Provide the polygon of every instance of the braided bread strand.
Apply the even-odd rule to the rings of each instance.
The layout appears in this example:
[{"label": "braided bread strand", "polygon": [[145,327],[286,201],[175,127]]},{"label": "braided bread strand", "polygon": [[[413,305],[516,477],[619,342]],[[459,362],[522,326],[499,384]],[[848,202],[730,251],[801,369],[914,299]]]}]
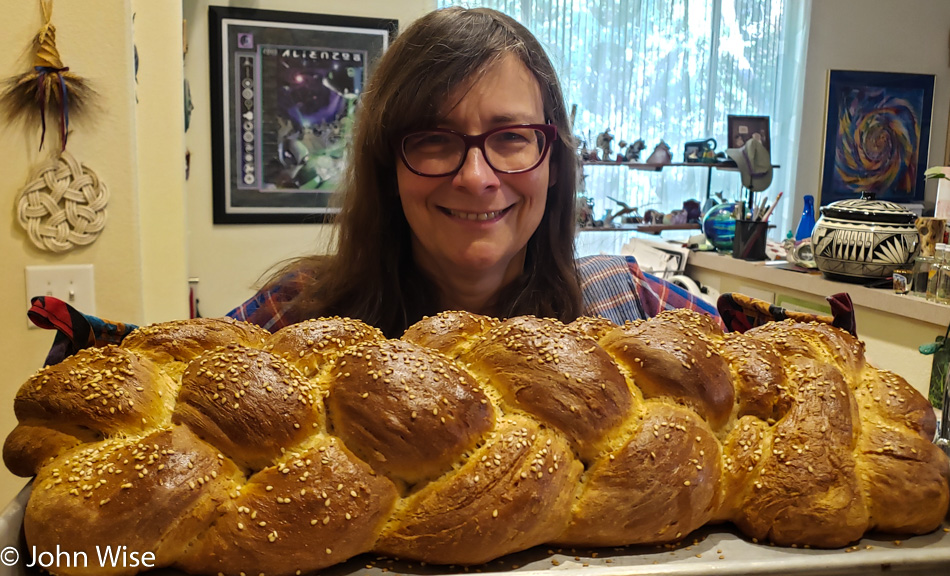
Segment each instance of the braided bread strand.
[{"label": "braided bread strand", "polygon": [[[843,547],[873,529],[904,534],[921,534],[939,527],[950,502],[947,457],[930,442],[937,424],[927,401],[900,377],[866,364],[862,342],[826,324],[772,323],[741,334],[725,334],[705,316],[674,310],[621,328],[601,319],[583,318],[569,325],[533,316],[499,320],[454,311],[424,319],[396,341],[357,321],[335,318],[308,321],[273,333],[235,321],[206,319],[153,325],[133,333],[119,346],[85,350],[36,374],[21,387],[14,404],[19,423],[4,444],[4,462],[15,473],[36,478],[24,521],[27,542],[39,550],[84,551],[110,545],[154,553],[157,566],[173,566],[194,574],[292,574],[320,570],[367,551],[439,564],[476,564],[536,545],[607,546],[676,542],[706,523],[732,522],[750,537],[783,545]],[[133,574],[142,567],[61,566],[50,569],[61,574]]]}]

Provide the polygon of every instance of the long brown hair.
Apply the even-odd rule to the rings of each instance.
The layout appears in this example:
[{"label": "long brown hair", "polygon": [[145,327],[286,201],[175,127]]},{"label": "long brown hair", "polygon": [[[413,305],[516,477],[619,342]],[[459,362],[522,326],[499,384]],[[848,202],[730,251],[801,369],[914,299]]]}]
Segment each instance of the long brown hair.
[{"label": "long brown hair", "polygon": [[453,89],[482,72],[506,54],[515,54],[535,76],[541,87],[545,117],[559,129],[550,154],[556,182],[550,187],[541,223],[528,242],[524,272],[499,295],[500,308],[505,316],[529,314],[571,321],[581,313],[581,294],[574,262],[575,145],[557,74],[537,39],[517,21],[495,10],[451,7],[431,12],[410,25],[384,54],[361,97],[350,152],[350,159],[342,188],[345,194],[342,208],[335,222],[339,223],[336,253],[330,256],[311,256],[294,261],[269,279],[272,285],[292,272],[302,286],[286,313],[294,322],[320,316],[337,315],[358,318],[381,329],[388,337],[397,337],[421,317],[439,312],[434,285],[414,265],[410,240],[410,228],[402,210],[397,186],[395,141],[405,131],[433,126]]}]

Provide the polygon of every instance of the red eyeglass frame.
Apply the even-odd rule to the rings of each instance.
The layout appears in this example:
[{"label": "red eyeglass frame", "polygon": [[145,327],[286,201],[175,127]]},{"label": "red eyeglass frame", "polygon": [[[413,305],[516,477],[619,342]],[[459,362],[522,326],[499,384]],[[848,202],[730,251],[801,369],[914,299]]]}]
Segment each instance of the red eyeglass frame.
[{"label": "red eyeglass frame", "polygon": [[[463,165],[470,149],[474,146],[479,149],[489,166],[496,172],[506,174],[519,174],[534,170],[543,162],[550,150],[552,144],[557,138],[557,129],[555,125],[548,123],[543,124],[514,124],[497,127],[478,135],[470,135],[446,128],[435,128],[424,130],[415,130],[407,133],[400,139],[399,148],[399,154],[403,163],[411,172],[424,177],[443,177],[457,173]],[[545,137],[545,142],[537,163],[528,168],[519,170],[501,170],[494,167],[489,159],[484,147],[485,142],[490,135],[513,128],[528,128],[540,131]],[[405,148],[405,141],[412,136],[421,133],[431,133],[431,132],[452,134],[458,136],[464,141],[465,147],[458,166],[453,170],[438,174],[429,174],[423,173],[413,168],[406,157]]]}]

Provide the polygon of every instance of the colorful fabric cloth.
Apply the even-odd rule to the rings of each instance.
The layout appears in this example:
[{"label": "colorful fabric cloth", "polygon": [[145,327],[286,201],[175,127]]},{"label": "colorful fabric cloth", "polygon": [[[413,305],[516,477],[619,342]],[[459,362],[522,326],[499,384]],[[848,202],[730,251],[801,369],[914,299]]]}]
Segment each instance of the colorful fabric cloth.
[{"label": "colorful fabric cloth", "polygon": [[[580,258],[577,263],[583,294],[584,315],[601,316],[619,324],[630,321],[652,317],[664,310],[686,308],[715,317],[722,324],[715,306],[695,297],[685,290],[655,276],[642,272],[634,257],[597,255]],[[269,330],[275,331],[295,321],[285,316],[287,306],[300,288],[291,275],[269,290],[259,292],[250,299],[227,314],[233,318],[250,322]]]},{"label": "colorful fabric cloth", "polygon": [[269,331],[274,332],[287,325],[295,323],[294,321],[285,316],[289,303],[299,293],[300,285],[296,275],[288,275],[269,289],[260,291],[243,303],[226,314],[226,316],[255,324]]},{"label": "colorful fabric cloth", "polygon": [[54,297],[41,296],[30,299],[32,305],[27,314],[30,320],[38,327],[56,330],[53,343],[43,366],[55,364],[84,348],[120,343],[137,325],[114,322],[89,315],[83,314],[68,304]]},{"label": "colorful fabric cloth", "polygon": [[746,295],[734,293],[724,293],[720,297],[717,304],[721,316],[729,331],[744,332],[749,329],[769,322],[790,319],[801,322],[816,321],[832,325],[845,330],[857,337],[853,306],[849,293],[840,293],[825,298],[831,304],[832,312],[831,316],[806,313],[789,310]]},{"label": "colorful fabric cloth", "polygon": [[601,316],[621,325],[627,321],[650,318],[665,310],[684,308],[712,316],[724,327],[716,307],[683,289],[656,276],[643,272],[633,256],[613,256],[600,255],[580,258],[577,263],[583,295],[584,314],[590,316]]}]

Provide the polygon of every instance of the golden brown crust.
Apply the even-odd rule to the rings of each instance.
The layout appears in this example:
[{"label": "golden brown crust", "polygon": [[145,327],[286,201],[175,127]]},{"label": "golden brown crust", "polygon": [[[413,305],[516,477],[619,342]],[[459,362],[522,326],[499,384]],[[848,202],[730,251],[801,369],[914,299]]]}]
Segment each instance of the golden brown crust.
[{"label": "golden brown crust", "polygon": [[256,469],[265,467],[281,454],[281,450],[301,442],[324,425],[322,406],[311,385],[298,370],[279,357],[261,350],[232,344],[196,357],[184,372],[173,422],[188,426],[199,436],[216,446],[241,465]]},{"label": "golden brown crust", "polygon": [[84,349],[61,363],[44,368],[29,379],[19,390],[14,401],[14,412],[20,422],[64,421],[106,435],[119,434],[135,434],[168,423],[174,403],[177,385],[163,373],[156,364],[125,349],[110,345],[105,347]]},{"label": "golden brown crust", "polygon": [[720,349],[722,356],[731,366],[735,373],[734,377],[737,405],[737,419],[750,414],[773,424],[786,413],[794,399],[795,385],[787,380],[781,357],[769,342],[748,337],[743,334],[735,333],[726,335]]},{"label": "golden brown crust", "polygon": [[627,443],[607,457],[601,459],[587,471],[585,488],[574,507],[569,528],[558,540],[568,545],[611,546],[678,541],[714,517],[720,504],[720,446],[708,425],[691,410],[660,401],[645,401],[642,406],[643,417]]},{"label": "golden brown crust", "polygon": [[745,333],[747,336],[769,342],[786,358],[800,356],[817,359],[829,364],[835,365],[848,381],[851,388],[855,386],[855,378],[859,378],[865,366],[864,343],[845,331],[819,322],[804,323],[787,320],[782,322],[772,322],[751,329]]},{"label": "golden brown crust", "polygon": [[608,333],[618,326],[606,318],[601,317],[581,316],[569,324],[569,328],[598,341]]},{"label": "golden brown crust", "polygon": [[623,422],[633,405],[633,397],[625,380],[606,352],[593,340],[571,330],[556,320],[527,317],[518,317],[505,322],[489,332],[483,340],[460,359],[469,364],[473,372],[499,389],[507,402],[531,413],[567,436],[583,459],[591,460],[604,448],[611,432]]},{"label": "golden brown crust", "polygon": [[458,469],[410,496],[398,507],[376,546],[377,551],[396,556],[443,564],[479,564],[501,555],[553,540],[562,532],[567,522],[582,466],[572,455],[570,449],[561,436],[539,427],[532,419],[514,416],[498,421],[497,432]]},{"label": "golden brown crust", "polygon": [[124,339],[121,346],[163,364],[174,362],[187,363],[208,350],[232,343],[259,347],[264,339],[269,336],[269,332],[255,325],[228,318],[198,318],[194,319],[164,322],[139,327]]},{"label": "golden brown crust", "polygon": [[97,434],[78,428],[71,434],[45,425],[33,426],[21,423],[17,425],[6,438],[3,448],[3,460],[8,469],[17,476],[26,477],[35,475],[42,465],[70,449],[86,442],[91,442],[99,439]]},{"label": "golden brown crust", "polygon": [[937,422],[933,408],[927,400],[907,383],[902,377],[885,370],[873,369],[865,371],[860,384],[854,392],[865,419],[873,421],[885,420],[902,425],[928,442],[935,437]]},{"label": "golden brown crust", "polygon": [[773,429],[769,424],[753,416],[744,416],[736,423],[723,443],[723,481],[722,485],[723,503],[714,521],[727,521],[737,517],[744,513],[743,508],[752,491],[761,489],[761,483],[753,480],[759,469],[759,465],[766,456],[772,443]]},{"label": "golden brown crust", "polygon": [[668,311],[639,324],[632,324],[611,331],[601,339],[600,344],[632,377],[635,384],[646,398],[667,398],[690,407],[707,420],[714,429],[723,428],[732,412],[735,396],[728,363],[719,353],[719,343],[722,338],[722,331],[704,316],[696,314],[684,314],[680,311]]},{"label": "golden brown crust", "polygon": [[381,331],[358,320],[335,317],[310,320],[284,327],[267,338],[264,344],[264,349],[283,358],[298,368],[306,376],[314,376],[345,349],[350,346],[366,342],[381,341],[386,339]]},{"label": "golden brown crust", "polygon": [[[926,400],[898,376],[866,365],[862,343],[841,330],[821,324],[773,323],[739,335],[724,335],[711,319],[680,310],[618,328],[596,319],[567,324],[525,316],[501,322],[460,312],[421,321],[400,340],[383,340],[375,330],[343,319],[320,319],[287,328],[271,337],[224,322],[188,321],[141,333],[123,346],[84,351],[30,378],[14,401],[19,423],[4,444],[4,459],[18,473],[38,475],[26,514],[28,545],[81,551],[115,543],[158,554],[157,562],[197,573],[291,574],[319,570],[367,551],[436,563],[473,564],[542,543],[596,546],[674,542],[707,522],[733,522],[749,537],[784,545],[845,546],[872,529],[913,535],[937,529],[950,506],[950,462],[931,442],[936,420]],[[93,565],[59,573],[111,573]],[[180,347],[169,334],[186,334]]]},{"label": "golden brown crust", "polygon": [[237,497],[228,501],[220,517],[177,564],[186,571],[200,574],[237,573],[284,575],[306,573],[324,568],[371,550],[383,521],[388,518],[397,496],[394,485],[384,477],[376,476],[368,466],[353,456],[339,440],[331,437],[319,437],[302,452],[289,455],[277,465],[262,470],[250,478]]},{"label": "golden brown crust", "polygon": [[376,469],[410,484],[440,475],[467,450],[473,447],[494,426],[494,411],[488,399],[469,373],[435,352],[407,342],[388,341],[354,347],[343,354],[333,371],[328,402],[332,429],[359,455]]},{"label": "golden brown crust", "polygon": [[826,547],[844,546],[860,538],[868,528],[867,504],[856,472],[853,452],[860,426],[856,421],[857,409],[844,378],[828,365],[798,357],[791,366],[791,378],[798,382],[798,400],[782,420],[774,426],[770,443],[761,445],[763,456],[750,480],[753,486],[739,508],[735,521],[742,530],[754,537],[784,545],[796,544],[808,539],[810,545]]},{"label": "golden brown crust", "polygon": [[96,547],[125,547],[130,551],[154,553],[154,566],[167,566],[175,561],[188,543],[212,523],[218,506],[229,499],[228,494],[245,480],[233,464],[182,427],[157,430],[143,437],[120,438],[85,445],[60,456],[39,473],[34,483],[34,492],[26,508],[24,526],[27,541],[41,552],[63,550],[86,553],[87,565],[57,566],[58,574],[128,574],[136,571],[124,566],[113,569],[99,564]]},{"label": "golden brown crust", "polygon": [[436,350],[451,358],[455,358],[471,349],[482,337],[486,332],[501,323],[498,319],[462,311],[446,311],[430,317],[426,317],[408,328],[400,339]]},{"label": "golden brown crust", "polygon": [[950,499],[949,469],[945,464],[942,451],[931,442],[935,429],[935,416],[928,402],[897,375],[885,371],[872,369],[865,371],[863,379],[855,392],[855,399],[861,413],[862,431],[856,450],[858,469],[867,497],[871,528],[891,533],[918,534],[929,532],[941,520]]}]

